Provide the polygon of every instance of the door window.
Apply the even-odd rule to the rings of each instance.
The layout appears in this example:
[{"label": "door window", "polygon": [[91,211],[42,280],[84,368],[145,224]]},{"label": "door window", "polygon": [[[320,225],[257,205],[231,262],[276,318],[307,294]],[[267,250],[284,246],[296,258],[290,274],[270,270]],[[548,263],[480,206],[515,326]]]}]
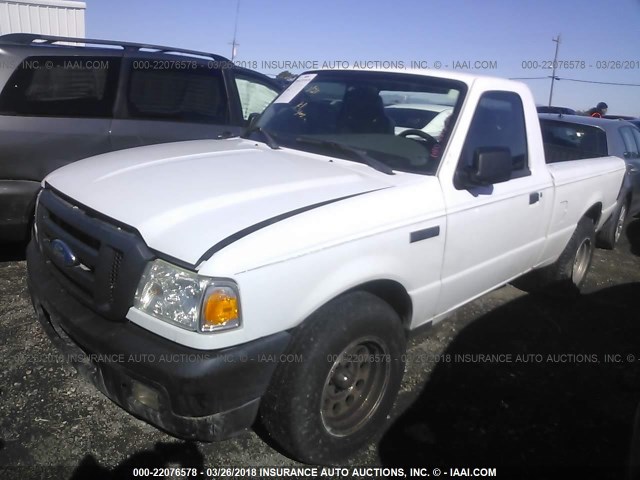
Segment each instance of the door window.
[{"label": "door window", "polygon": [[473,166],[475,155],[478,149],[489,148],[508,148],[512,158],[512,173],[511,178],[515,178],[530,175],[530,171],[528,167],[528,149],[523,106],[520,97],[515,92],[493,91],[482,95],[475,112],[466,138],[458,168],[463,169]]},{"label": "door window", "polygon": [[625,158],[639,158],[639,149],[634,136],[633,127],[624,127],[619,130],[625,146],[625,150],[624,154]]},{"label": "door window", "polygon": [[[638,152],[640,152],[640,130],[639,130],[636,128],[631,128],[632,133],[636,142],[636,144]],[[640,154],[637,156],[640,157]]]}]

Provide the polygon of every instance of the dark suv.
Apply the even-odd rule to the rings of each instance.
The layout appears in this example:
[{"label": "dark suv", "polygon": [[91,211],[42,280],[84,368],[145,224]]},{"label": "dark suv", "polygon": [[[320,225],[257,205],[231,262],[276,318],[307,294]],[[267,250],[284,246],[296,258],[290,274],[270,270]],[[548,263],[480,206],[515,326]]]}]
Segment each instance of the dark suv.
[{"label": "dark suv", "polygon": [[20,34],[0,35],[0,242],[22,241],[27,237],[33,213],[34,200],[41,181],[47,174],[61,166],[83,158],[111,151],[150,144],[185,140],[224,138],[240,134],[252,113],[260,113],[282,90],[275,80],[256,72],[237,67],[224,57],[208,53],[160,46],[98,40]]},{"label": "dark suv", "polygon": [[627,174],[621,191],[618,205],[611,219],[599,234],[598,245],[605,248],[614,248],[622,233],[626,219],[640,213],[640,130],[630,122],[620,119],[595,118],[587,116],[539,114],[547,164],[548,163],[601,157],[609,155],[623,158],[627,166]]}]

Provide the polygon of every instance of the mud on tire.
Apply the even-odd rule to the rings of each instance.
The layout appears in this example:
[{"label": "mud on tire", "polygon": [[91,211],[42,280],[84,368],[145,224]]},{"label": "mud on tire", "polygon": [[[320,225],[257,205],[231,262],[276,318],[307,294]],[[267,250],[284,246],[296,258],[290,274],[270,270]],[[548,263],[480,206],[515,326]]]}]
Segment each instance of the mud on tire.
[{"label": "mud on tire", "polygon": [[368,292],[352,292],[337,298],[314,313],[297,331],[288,351],[303,360],[279,364],[261,404],[261,421],[270,436],[291,456],[300,461],[317,464],[328,464],[343,460],[382,434],[384,425],[398,392],[404,371],[405,335],[399,316],[386,302]]}]

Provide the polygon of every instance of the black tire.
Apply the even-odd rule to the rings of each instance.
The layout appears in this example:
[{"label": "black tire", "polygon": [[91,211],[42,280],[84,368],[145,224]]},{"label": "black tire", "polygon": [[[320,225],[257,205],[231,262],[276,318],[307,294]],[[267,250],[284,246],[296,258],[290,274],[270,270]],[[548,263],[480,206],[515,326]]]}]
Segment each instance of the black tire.
[{"label": "black tire", "polygon": [[337,298],[314,313],[297,331],[287,352],[301,357],[302,361],[279,363],[268,390],[261,402],[261,421],[269,434],[291,457],[304,462],[318,464],[332,464],[348,457],[383,433],[383,428],[398,392],[404,371],[405,335],[398,314],[385,302],[368,292],[353,292]]},{"label": "black tire", "polygon": [[596,245],[600,248],[609,250],[613,250],[615,247],[624,230],[624,225],[626,221],[629,207],[628,202],[625,201],[616,209],[605,227],[597,236]]},{"label": "black tire", "polygon": [[556,262],[548,267],[533,271],[511,282],[516,287],[529,293],[540,293],[557,296],[575,295],[579,294],[585,282],[592,259],[595,246],[595,226],[592,219],[584,217],[579,222],[567,245]]}]

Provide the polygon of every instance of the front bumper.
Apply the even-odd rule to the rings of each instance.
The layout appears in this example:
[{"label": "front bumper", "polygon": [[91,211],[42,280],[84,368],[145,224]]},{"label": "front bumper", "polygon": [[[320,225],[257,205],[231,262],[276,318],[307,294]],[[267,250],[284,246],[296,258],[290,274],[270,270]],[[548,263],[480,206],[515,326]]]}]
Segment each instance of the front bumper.
[{"label": "front bumper", "polygon": [[260,398],[266,390],[277,364],[264,358],[274,359],[284,352],[290,340],[290,334],[283,332],[238,346],[214,351],[204,351],[185,347],[165,339],[128,321],[110,321],[98,315],[71,296],[49,272],[49,266],[32,240],[27,249],[28,283],[33,304],[39,321],[50,338],[82,375],[93,383],[101,392],[130,413],[178,437],[208,441],[219,440],[232,436],[251,426],[257,415]]},{"label": "front bumper", "polygon": [[0,242],[20,242],[26,240],[29,234],[29,226],[32,218],[36,195],[40,187],[40,182],[21,180],[0,180]]}]

